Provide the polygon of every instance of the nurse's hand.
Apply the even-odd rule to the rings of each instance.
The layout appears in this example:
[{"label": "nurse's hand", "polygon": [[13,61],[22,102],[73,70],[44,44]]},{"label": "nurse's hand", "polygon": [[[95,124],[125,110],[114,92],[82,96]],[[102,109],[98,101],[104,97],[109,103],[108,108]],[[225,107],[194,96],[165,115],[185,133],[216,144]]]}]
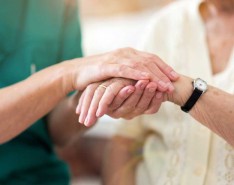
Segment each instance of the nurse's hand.
[{"label": "nurse's hand", "polygon": [[104,54],[89,57],[85,58],[76,59],[62,63],[66,66],[66,68],[72,83],[72,87],[68,90],[84,90],[85,87],[92,83],[97,82],[113,77],[121,77],[129,79],[138,80],[148,80],[156,82],[159,90],[163,91],[167,89],[170,91],[174,89],[172,85],[170,80],[176,80],[178,77],[177,73],[169,66],[163,62],[160,58],[155,55],[139,51],[129,48],[125,48],[123,49],[119,49],[115,51]]}]

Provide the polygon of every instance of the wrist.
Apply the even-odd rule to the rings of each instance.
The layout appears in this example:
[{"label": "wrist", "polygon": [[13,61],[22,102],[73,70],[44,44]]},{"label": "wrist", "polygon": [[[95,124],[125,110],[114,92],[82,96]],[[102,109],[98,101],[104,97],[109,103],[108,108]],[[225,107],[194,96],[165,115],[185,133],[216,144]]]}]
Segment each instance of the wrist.
[{"label": "wrist", "polygon": [[63,90],[66,94],[79,89],[77,87],[76,84],[77,75],[76,77],[77,71],[76,73],[77,69],[78,71],[77,66],[74,66],[73,60],[68,60],[70,61],[65,61],[60,63],[59,65],[59,69],[61,77],[61,82]]},{"label": "wrist", "polygon": [[179,79],[177,81],[173,82],[175,89],[172,93],[168,94],[165,95],[165,101],[168,101],[173,103],[179,106],[183,106],[191,95],[191,94],[193,90],[192,82],[193,80],[191,78],[181,75]]},{"label": "wrist", "polygon": [[67,62],[62,62],[57,65],[53,66],[51,73],[51,79],[52,77],[57,85],[56,89],[58,89],[58,90],[63,97],[65,96],[73,90],[72,87],[71,79],[70,78],[69,71],[66,64],[65,63]]}]

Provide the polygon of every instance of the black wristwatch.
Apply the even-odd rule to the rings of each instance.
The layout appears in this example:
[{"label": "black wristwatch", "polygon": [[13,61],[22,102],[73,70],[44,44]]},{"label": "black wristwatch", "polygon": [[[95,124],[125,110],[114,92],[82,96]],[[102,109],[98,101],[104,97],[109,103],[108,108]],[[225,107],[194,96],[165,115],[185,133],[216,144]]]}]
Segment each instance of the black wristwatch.
[{"label": "black wristwatch", "polygon": [[199,78],[196,79],[192,82],[193,86],[194,89],[192,94],[185,104],[181,107],[181,111],[182,110],[185,112],[189,112],[201,96],[201,95],[207,91],[208,87],[207,83],[203,80]]}]

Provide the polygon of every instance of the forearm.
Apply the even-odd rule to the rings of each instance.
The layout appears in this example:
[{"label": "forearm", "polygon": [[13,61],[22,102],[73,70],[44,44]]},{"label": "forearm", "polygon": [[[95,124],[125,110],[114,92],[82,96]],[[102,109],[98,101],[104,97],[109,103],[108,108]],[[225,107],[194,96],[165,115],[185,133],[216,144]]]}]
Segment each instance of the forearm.
[{"label": "forearm", "polygon": [[[209,86],[207,92],[205,92],[190,111],[189,114],[194,118],[214,132],[222,137],[234,147],[234,116],[233,112],[234,108],[234,96],[223,91],[215,87]],[[180,106],[184,105],[184,104],[192,93],[192,79],[184,76],[182,76],[178,81],[174,83],[176,91],[170,96],[168,96],[169,101],[173,102]]]},{"label": "forearm", "polygon": [[65,97],[66,93],[70,90],[69,83],[63,83],[66,81],[68,82],[66,69],[58,65],[46,69],[37,73],[33,75],[27,79],[21,82],[16,84],[0,90],[0,140],[0,144],[12,138],[30,126],[34,122],[47,113],[63,98]]},{"label": "forearm", "polygon": [[48,116],[49,128],[52,139],[56,145],[60,146],[64,146],[75,140],[88,128],[83,125],[79,124],[78,123],[78,118],[79,118],[75,112],[76,107],[79,99],[80,98],[80,94],[75,94],[70,97],[65,98],[64,100],[59,103],[56,107]]},{"label": "forearm", "polygon": [[[129,78],[135,80],[146,80],[151,79],[159,83],[159,82],[163,83],[165,87],[167,81],[172,88],[169,78],[176,80],[178,76],[173,69],[164,63],[161,59],[154,55],[134,50],[135,49],[126,48],[104,54],[94,56],[80,59],[74,59],[54,66],[41,71],[35,74],[22,82],[0,90],[0,144],[12,138],[27,128],[38,119],[47,113],[61,100],[65,97],[66,93],[75,90],[82,90],[91,83],[93,83],[114,77],[118,77]],[[156,75],[152,73],[150,69],[152,65],[161,74],[160,76],[167,80],[164,82]]]},{"label": "forearm", "polygon": [[134,149],[135,141],[126,138],[120,137],[118,137],[118,136],[113,138],[109,145],[107,152],[107,156],[105,156],[103,171],[103,177],[104,185],[134,185],[135,183],[135,169],[137,164],[140,158],[136,156],[138,155],[134,155]]}]

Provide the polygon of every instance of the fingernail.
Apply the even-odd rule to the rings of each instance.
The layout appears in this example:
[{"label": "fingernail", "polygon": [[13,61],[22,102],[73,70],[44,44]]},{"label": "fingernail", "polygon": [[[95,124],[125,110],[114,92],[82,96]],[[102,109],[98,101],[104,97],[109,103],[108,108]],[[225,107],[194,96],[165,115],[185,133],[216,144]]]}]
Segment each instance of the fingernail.
[{"label": "fingernail", "polygon": [[132,89],[128,89],[127,92],[127,94],[132,94],[133,92],[133,90]]},{"label": "fingernail", "polygon": [[179,76],[175,71],[171,71],[170,75],[174,78],[178,78]]},{"label": "fingernail", "polygon": [[166,88],[167,86],[167,84],[162,81],[159,81],[158,83],[161,87]]},{"label": "fingernail", "polygon": [[89,119],[87,116],[84,122],[85,126],[86,124],[87,126]]},{"label": "fingernail", "polygon": [[159,99],[161,98],[163,94],[161,93],[163,92],[159,92],[156,94],[156,98]]},{"label": "fingernail", "polygon": [[79,120],[78,118],[77,122],[78,120],[78,123],[82,124]]},{"label": "fingernail", "polygon": [[79,122],[83,124],[85,120],[83,119],[85,119],[83,115],[84,114],[80,115],[79,120]]},{"label": "fingernail", "polygon": [[89,125],[85,124],[84,124],[87,128]]},{"label": "fingernail", "polygon": [[86,117],[84,124],[85,126],[89,126],[89,119],[90,121],[89,117]]}]

